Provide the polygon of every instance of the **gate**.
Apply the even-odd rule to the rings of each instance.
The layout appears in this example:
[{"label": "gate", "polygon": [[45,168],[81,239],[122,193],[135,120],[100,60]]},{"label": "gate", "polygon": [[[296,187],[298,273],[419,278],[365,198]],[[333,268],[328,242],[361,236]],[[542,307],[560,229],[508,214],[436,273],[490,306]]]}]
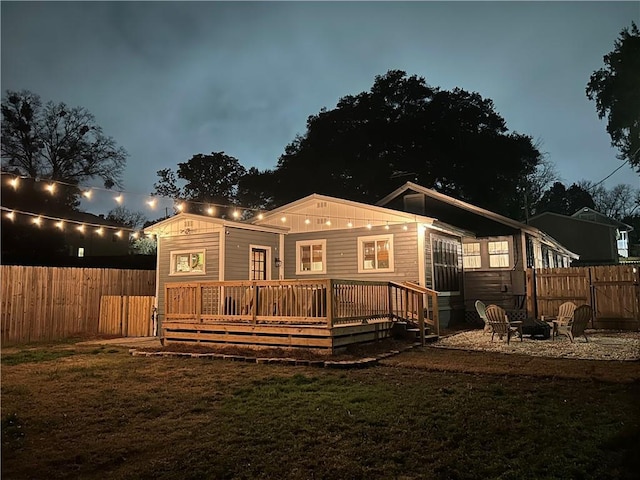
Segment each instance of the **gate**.
[{"label": "gate", "polygon": [[99,333],[117,335],[127,337],[152,336],[154,333],[153,317],[155,296],[105,296],[101,296],[100,306],[99,329]]},{"label": "gate", "polygon": [[560,304],[569,301],[579,304],[590,304],[594,311],[593,328],[623,330],[640,330],[640,268],[636,265],[614,265],[607,266],[531,269],[527,269],[528,284],[534,287],[528,291],[528,305],[535,310],[531,313],[538,317],[542,315],[556,316]]}]

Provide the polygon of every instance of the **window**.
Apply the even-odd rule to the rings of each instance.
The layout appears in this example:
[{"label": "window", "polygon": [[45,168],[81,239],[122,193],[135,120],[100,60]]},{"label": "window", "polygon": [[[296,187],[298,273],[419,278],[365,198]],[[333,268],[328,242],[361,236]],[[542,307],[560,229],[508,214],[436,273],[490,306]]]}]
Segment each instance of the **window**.
[{"label": "window", "polygon": [[326,274],[326,240],[317,240],[315,241],[300,241],[296,242],[296,274]]},{"label": "window", "polygon": [[500,268],[509,267],[510,263],[509,246],[509,242],[505,240],[503,241],[492,241],[488,242],[489,264],[490,268]]},{"label": "window", "polygon": [[460,240],[453,238],[431,235],[433,266],[433,288],[438,291],[443,291],[454,292],[460,291],[460,280],[462,272],[460,257],[460,253],[462,249]]},{"label": "window", "polygon": [[479,241],[475,243],[466,243],[462,245],[463,249],[463,267],[466,269],[482,268],[480,245]]},{"label": "window", "polygon": [[85,251],[84,247],[79,247],[78,250],[78,257],[84,257],[84,253]]},{"label": "window", "polygon": [[358,273],[364,273],[394,272],[393,251],[393,235],[381,235],[379,236],[374,236],[358,237]]},{"label": "window", "polygon": [[205,274],[205,251],[180,251],[178,252],[171,252],[171,275],[182,275],[197,274],[195,275]]}]

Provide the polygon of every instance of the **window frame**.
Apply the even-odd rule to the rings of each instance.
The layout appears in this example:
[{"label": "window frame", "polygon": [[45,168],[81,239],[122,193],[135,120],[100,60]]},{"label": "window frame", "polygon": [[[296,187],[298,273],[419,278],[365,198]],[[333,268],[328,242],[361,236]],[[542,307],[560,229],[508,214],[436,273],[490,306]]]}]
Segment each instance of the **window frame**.
[{"label": "window frame", "polygon": [[[379,235],[373,235],[357,237],[357,249],[358,273],[368,274],[387,273],[392,273],[395,271],[393,234],[383,234]],[[388,268],[380,268],[364,269],[364,244],[368,242],[374,242],[374,249],[378,241],[387,241],[389,245]],[[377,249],[374,255],[376,255],[375,259],[376,267],[378,262],[377,253]]]},{"label": "window frame", "polygon": [[[178,250],[170,252],[170,269],[169,276],[183,276],[206,275],[206,249],[198,249]],[[195,255],[202,255],[202,271],[196,271],[192,270],[186,271],[176,271],[177,264],[176,263],[178,256],[187,255]]]},{"label": "window frame", "polygon": [[[302,240],[296,241],[296,275],[322,275],[327,273],[327,262],[326,239],[318,239],[316,240]],[[322,270],[301,270],[301,261],[302,257],[301,252],[301,248],[307,246],[313,247],[314,245],[320,245],[322,252]],[[313,248],[311,248],[310,252],[312,261],[313,260]],[[310,263],[313,264],[313,261]]]},{"label": "window frame", "polygon": [[[483,241],[477,241],[475,242],[462,242],[462,261],[464,270],[481,270],[483,267],[483,260],[482,249]],[[477,254],[470,255],[465,252],[465,246],[469,245],[478,245]],[[466,265],[466,258],[475,258],[479,259],[479,266],[470,266]]]},{"label": "window frame", "polygon": [[[511,243],[507,237],[503,239],[488,239],[486,243],[487,250],[488,264],[488,269],[507,269],[512,267],[512,248]],[[491,244],[496,244],[498,243],[502,244],[502,243],[506,244],[506,252],[502,251],[492,253],[490,247]],[[507,259],[507,265],[492,265],[492,258],[496,258],[500,257],[506,255]]]}]

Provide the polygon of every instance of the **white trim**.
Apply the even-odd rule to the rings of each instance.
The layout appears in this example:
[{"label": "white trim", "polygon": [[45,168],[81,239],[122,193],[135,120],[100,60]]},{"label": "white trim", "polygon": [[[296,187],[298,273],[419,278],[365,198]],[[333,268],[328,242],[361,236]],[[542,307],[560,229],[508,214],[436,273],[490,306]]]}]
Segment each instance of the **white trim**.
[{"label": "white trim", "polygon": [[[381,235],[374,235],[357,237],[358,265],[358,273],[387,273],[394,272],[394,249],[393,234],[383,234]],[[389,268],[378,268],[366,269],[363,267],[364,257],[364,242],[370,242],[372,241],[377,242],[381,240],[386,240],[389,245],[389,256],[388,260],[389,264]]]},{"label": "white trim", "polygon": [[[318,240],[310,240],[296,241],[296,275],[303,275],[326,274],[327,268],[327,262],[326,239],[320,239]],[[306,246],[311,246],[314,245],[321,245],[322,253],[322,270],[301,270],[301,258],[300,251],[301,247]],[[311,250],[311,255],[313,258],[313,253]]]},{"label": "white trim", "polygon": [[416,226],[417,244],[418,271],[419,285],[426,287],[426,271],[425,264],[426,266],[425,249],[425,242],[426,230],[419,228],[417,224],[413,224]]},{"label": "white trim", "polygon": [[263,245],[249,244],[249,257],[248,261],[249,265],[249,280],[254,280],[251,278],[252,268],[252,253],[254,249],[259,250],[266,250],[265,263],[265,280],[271,280],[271,274],[272,252],[272,247]]},{"label": "white trim", "polygon": [[[170,262],[170,270],[168,276],[199,276],[206,275],[206,249],[204,248],[201,249],[173,250],[169,252]],[[202,267],[202,271],[195,271],[179,272],[175,271],[175,257],[179,255],[184,255],[186,254],[202,254]]]},{"label": "white trim", "polygon": [[218,274],[218,281],[225,281],[225,270],[226,240],[227,234],[226,228],[224,228],[219,231],[219,244],[218,261],[219,265]]},{"label": "white trim", "polygon": [[281,263],[281,264],[278,271],[278,279],[280,280],[284,279],[284,271],[285,267],[284,263],[285,245],[284,234],[280,233],[282,234],[279,234],[279,246],[278,253]]}]

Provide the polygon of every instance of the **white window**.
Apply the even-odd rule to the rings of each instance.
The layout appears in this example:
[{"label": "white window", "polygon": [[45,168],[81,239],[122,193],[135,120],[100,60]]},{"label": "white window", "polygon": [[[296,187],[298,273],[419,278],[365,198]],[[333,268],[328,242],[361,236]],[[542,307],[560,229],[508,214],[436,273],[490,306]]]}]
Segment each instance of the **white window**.
[{"label": "white window", "polygon": [[85,251],[84,247],[79,247],[78,250],[78,257],[84,257],[84,253]]},{"label": "white window", "polygon": [[171,252],[171,268],[170,275],[205,275],[205,254],[204,250],[195,250],[193,251],[179,251]]},{"label": "white window", "polygon": [[509,257],[510,259],[509,250],[509,242],[505,240],[506,241],[492,241],[488,242],[489,264],[490,268],[502,268],[510,266]]},{"label": "white window", "polygon": [[358,237],[358,273],[394,272],[393,243],[393,235],[382,235],[380,236],[374,236]]},{"label": "white window", "polygon": [[326,274],[326,240],[314,240],[312,241],[300,241],[296,242],[296,274]]},{"label": "white window", "polygon": [[463,267],[466,269],[473,269],[482,267],[482,263],[480,245],[479,241],[474,243],[465,243],[462,245],[463,249]]}]

